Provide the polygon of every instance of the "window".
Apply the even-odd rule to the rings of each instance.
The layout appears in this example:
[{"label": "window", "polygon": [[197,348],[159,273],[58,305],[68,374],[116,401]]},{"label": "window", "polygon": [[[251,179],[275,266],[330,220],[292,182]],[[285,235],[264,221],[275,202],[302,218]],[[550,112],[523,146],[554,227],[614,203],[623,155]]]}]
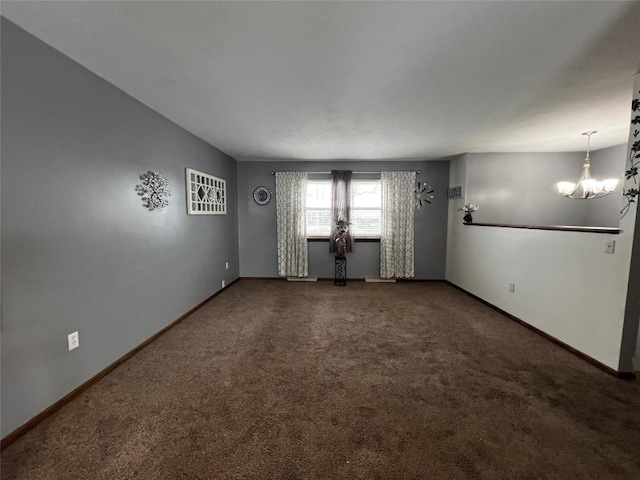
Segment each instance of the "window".
[{"label": "window", "polygon": [[381,183],[379,179],[377,180],[352,180],[351,185],[352,192],[351,215],[351,229],[355,238],[372,237],[380,237],[381,231]]},{"label": "window", "polygon": [[[360,179],[351,180],[352,197],[351,202],[351,231],[356,238],[379,238],[381,230],[381,184],[379,179],[368,180]],[[332,196],[330,180],[311,180],[307,180],[307,237],[328,237],[330,233],[332,224],[331,211],[331,200]]]},{"label": "window", "polygon": [[331,180],[307,180],[307,205],[306,209],[307,237],[328,237],[331,229]]}]

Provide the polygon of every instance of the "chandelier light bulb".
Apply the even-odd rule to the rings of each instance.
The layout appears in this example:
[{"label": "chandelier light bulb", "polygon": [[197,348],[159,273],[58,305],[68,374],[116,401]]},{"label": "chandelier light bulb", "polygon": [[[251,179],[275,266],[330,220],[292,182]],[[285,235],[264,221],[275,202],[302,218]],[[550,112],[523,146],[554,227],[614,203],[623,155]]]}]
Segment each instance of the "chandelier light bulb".
[{"label": "chandelier light bulb", "polygon": [[561,195],[568,194],[575,189],[575,184],[571,182],[563,181],[564,182],[560,182],[556,185],[558,185],[559,192]]},{"label": "chandelier light bulb", "polygon": [[603,181],[604,185],[604,190],[608,192],[610,192],[614,191],[618,184],[619,180],[614,178],[609,178],[611,179],[606,179]]},{"label": "chandelier light bulb", "polygon": [[590,179],[586,179],[582,180],[582,186],[583,190],[586,194],[590,194],[594,192],[596,189],[597,183],[595,179],[594,179],[588,178]]}]

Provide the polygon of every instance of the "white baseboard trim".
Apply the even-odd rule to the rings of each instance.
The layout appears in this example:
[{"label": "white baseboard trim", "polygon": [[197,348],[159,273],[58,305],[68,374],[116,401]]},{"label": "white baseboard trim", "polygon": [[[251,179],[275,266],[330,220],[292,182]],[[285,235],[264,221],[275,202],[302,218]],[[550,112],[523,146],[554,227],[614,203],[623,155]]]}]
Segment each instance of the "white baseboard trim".
[{"label": "white baseboard trim", "polygon": [[314,276],[309,276],[307,277],[287,277],[287,281],[296,282],[317,282],[318,278]]},{"label": "white baseboard trim", "polygon": [[393,278],[387,279],[383,278],[375,277],[365,277],[365,282],[376,283],[395,283],[397,279]]}]

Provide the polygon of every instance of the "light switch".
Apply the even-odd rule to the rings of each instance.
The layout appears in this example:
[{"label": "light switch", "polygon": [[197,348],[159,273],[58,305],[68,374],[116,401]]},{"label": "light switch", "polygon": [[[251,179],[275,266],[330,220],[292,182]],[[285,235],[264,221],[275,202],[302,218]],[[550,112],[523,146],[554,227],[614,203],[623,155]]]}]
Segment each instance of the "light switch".
[{"label": "light switch", "polygon": [[615,250],[615,240],[607,240],[605,246],[605,253],[612,254],[614,254]]}]

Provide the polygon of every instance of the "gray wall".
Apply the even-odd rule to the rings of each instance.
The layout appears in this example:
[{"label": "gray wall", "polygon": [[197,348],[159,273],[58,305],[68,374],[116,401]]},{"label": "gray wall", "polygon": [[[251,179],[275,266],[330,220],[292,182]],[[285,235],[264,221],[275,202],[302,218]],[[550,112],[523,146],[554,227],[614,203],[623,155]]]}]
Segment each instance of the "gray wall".
[{"label": "gray wall", "polygon": [[[473,216],[477,222],[541,225],[569,225],[619,227],[618,214],[621,190],[607,197],[585,201],[568,199],[560,196],[557,192],[556,183],[563,180],[576,181],[580,174],[585,156],[584,152],[563,153],[477,153],[467,154],[467,188],[465,192],[465,201],[477,204],[481,207]],[[622,178],[624,171],[624,146],[618,146],[592,153],[592,175],[597,178],[613,177]]]},{"label": "gray wall", "polygon": [[[236,162],[3,18],[1,43],[2,47],[2,153],[2,436],[6,435],[221,288],[223,278],[228,283],[238,277],[236,181]],[[226,179],[229,195],[227,216],[186,216],[184,167],[192,167]],[[139,175],[149,170],[159,171],[168,178],[172,192],[169,207],[163,212],[146,211],[134,190]],[[70,353],[67,349],[67,334],[77,330],[80,336],[80,347]]]},{"label": "gray wall", "polygon": [[598,150],[599,151],[591,152],[591,168],[592,176],[598,179],[613,178],[618,178],[619,182],[615,192],[605,197],[588,202],[585,213],[585,224],[591,226],[619,227],[619,221],[620,211],[625,202],[622,197],[622,187],[624,183],[624,175],[626,163],[627,145],[622,144],[616,146]]},{"label": "gray wall", "polygon": [[[449,162],[445,161],[362,161],[274,162],[260,161],[256,162],[238,162],[238,209],[240,264],[240,275],[244,277],[278,277],[277,268],[276,211],[275,198],[267,206],[259,206],[252,200],[252,192],[258,186],[264,185],[275,193],[275,178],[270,171],[329,171],[333,169],[348,169],[356,171],[407,170],[421,170],[418,180],[427,182],[437,191],[433,203],[416,211],[415,236],[415,279],[443,279],[445,274],[447,222],[447,197]],[[379,243],[356,242],[353,252],[348,254],[348,278],[363,278],[367,276],[379,276]],[[328,242],[309,242],[309,275],[323,277],[334,277],[333,257],[328,250]]]}]

